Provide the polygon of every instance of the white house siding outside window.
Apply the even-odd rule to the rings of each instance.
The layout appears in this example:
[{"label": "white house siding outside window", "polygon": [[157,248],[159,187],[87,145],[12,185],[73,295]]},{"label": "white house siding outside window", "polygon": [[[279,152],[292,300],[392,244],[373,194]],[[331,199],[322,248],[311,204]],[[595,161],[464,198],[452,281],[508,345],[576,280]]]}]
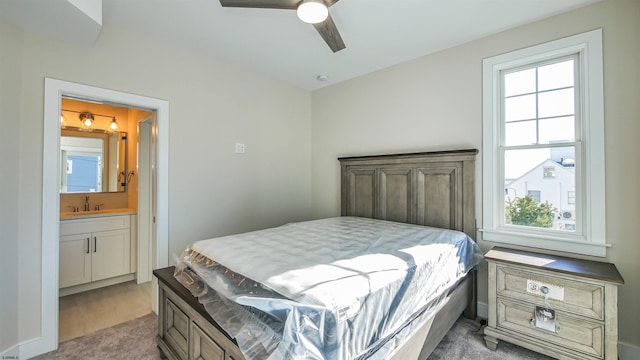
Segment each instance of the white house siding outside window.
[{"label": "white house siding outside window", "polygon": [[604,119],[602,85],[602,30],[593,31],[485,59],[483,65],[483,240],[600,256],[606,256],[604,192]]}]

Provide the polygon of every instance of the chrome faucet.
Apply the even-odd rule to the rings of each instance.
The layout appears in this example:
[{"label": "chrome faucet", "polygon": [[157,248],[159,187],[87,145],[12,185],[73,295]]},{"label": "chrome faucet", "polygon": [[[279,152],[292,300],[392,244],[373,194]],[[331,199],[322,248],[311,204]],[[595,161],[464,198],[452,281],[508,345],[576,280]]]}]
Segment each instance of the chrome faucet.
[{"label": "chrome faucet", "polygon": [[87,194],[85,197],[84,211],[90,211],[89,197]]}]

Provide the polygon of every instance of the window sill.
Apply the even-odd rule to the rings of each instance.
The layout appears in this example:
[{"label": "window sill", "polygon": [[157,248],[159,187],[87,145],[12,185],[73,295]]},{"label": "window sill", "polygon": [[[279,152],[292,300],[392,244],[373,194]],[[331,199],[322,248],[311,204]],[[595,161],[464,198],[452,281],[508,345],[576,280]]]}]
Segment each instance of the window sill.
[{"label": "window sill", "polygon": [[495,242],[499,243],[516,245],[549,250],[600,257],[606,257],[606,250],[611,244],[601,243],[547,237],[543,235],[535,235],[525,234],[518,232],[509,232],[484,229],[480,229],[483,241]]}]

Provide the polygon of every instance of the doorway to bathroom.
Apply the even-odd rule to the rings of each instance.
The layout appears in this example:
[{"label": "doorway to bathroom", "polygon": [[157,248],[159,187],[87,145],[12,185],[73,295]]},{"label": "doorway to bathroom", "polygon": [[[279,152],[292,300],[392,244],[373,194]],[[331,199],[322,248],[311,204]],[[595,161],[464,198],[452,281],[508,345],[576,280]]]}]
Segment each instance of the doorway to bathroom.
[{"label": "doorway to bathroom", "polygon": [[151,170],[154,166],[155,152],[152,130],[156,121],[154,110],[134,108],[120,104],[102,103],[63,95],[61,99],[60,175],[61,181],[60,190],[59,299],[59,343],[144,316],[152,311],[151,263],[154,240],[154,225],[152,221],[155,199],[153,175]]},{"label": "doorway to bathroom", "polygon": [[[146,209],[138,217],[144,216],[147,221],[135,222],[134,226],[147,232],[146,249],[137,253],[137,266],[144,270],[136,271],[136,281],[145,282],[151,280],[151,269],[168,266],[168,254],[168,102],[157,99],[80,84],[45,78],[45,93],[43,157],[42,278],[42,329],[40,338],[31,343],[34,352],[43,353],[57,348],[58,338],[60,246],[60,186],[61,182],[60,143],[61,127],[59,119],[62,112],[62,98],[71,98],[99,104],[116,104],[135,109],[147,109],[153,114],[141,120],[141,130],[147,140],[147,177],[144,184],[140,183],[140,198],[146,197],[144,203],[138,203],[138,209]],[[157,285],[149,285],[152,289],[152,306],[156,312]],[[137,179],[143,175],[138,172]]]}]

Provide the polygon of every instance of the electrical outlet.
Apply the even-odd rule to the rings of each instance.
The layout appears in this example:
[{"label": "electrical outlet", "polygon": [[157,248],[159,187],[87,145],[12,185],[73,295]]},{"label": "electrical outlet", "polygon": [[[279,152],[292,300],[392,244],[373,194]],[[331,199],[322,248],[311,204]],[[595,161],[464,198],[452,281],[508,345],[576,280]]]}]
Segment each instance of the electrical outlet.
[{"label": "electrical outlet", "polygon": [[246,153],[245,152],[245,144],[243,143],[236,143],[235,146],[235,153],[242,154]]},{"label": "electrical outlet", "polygon": [[562,301],[564,300],[564,288],[560,286],[544,283],[539,281],[527,279],[527,292],[531,294],[539,296],[557,300]]}]

